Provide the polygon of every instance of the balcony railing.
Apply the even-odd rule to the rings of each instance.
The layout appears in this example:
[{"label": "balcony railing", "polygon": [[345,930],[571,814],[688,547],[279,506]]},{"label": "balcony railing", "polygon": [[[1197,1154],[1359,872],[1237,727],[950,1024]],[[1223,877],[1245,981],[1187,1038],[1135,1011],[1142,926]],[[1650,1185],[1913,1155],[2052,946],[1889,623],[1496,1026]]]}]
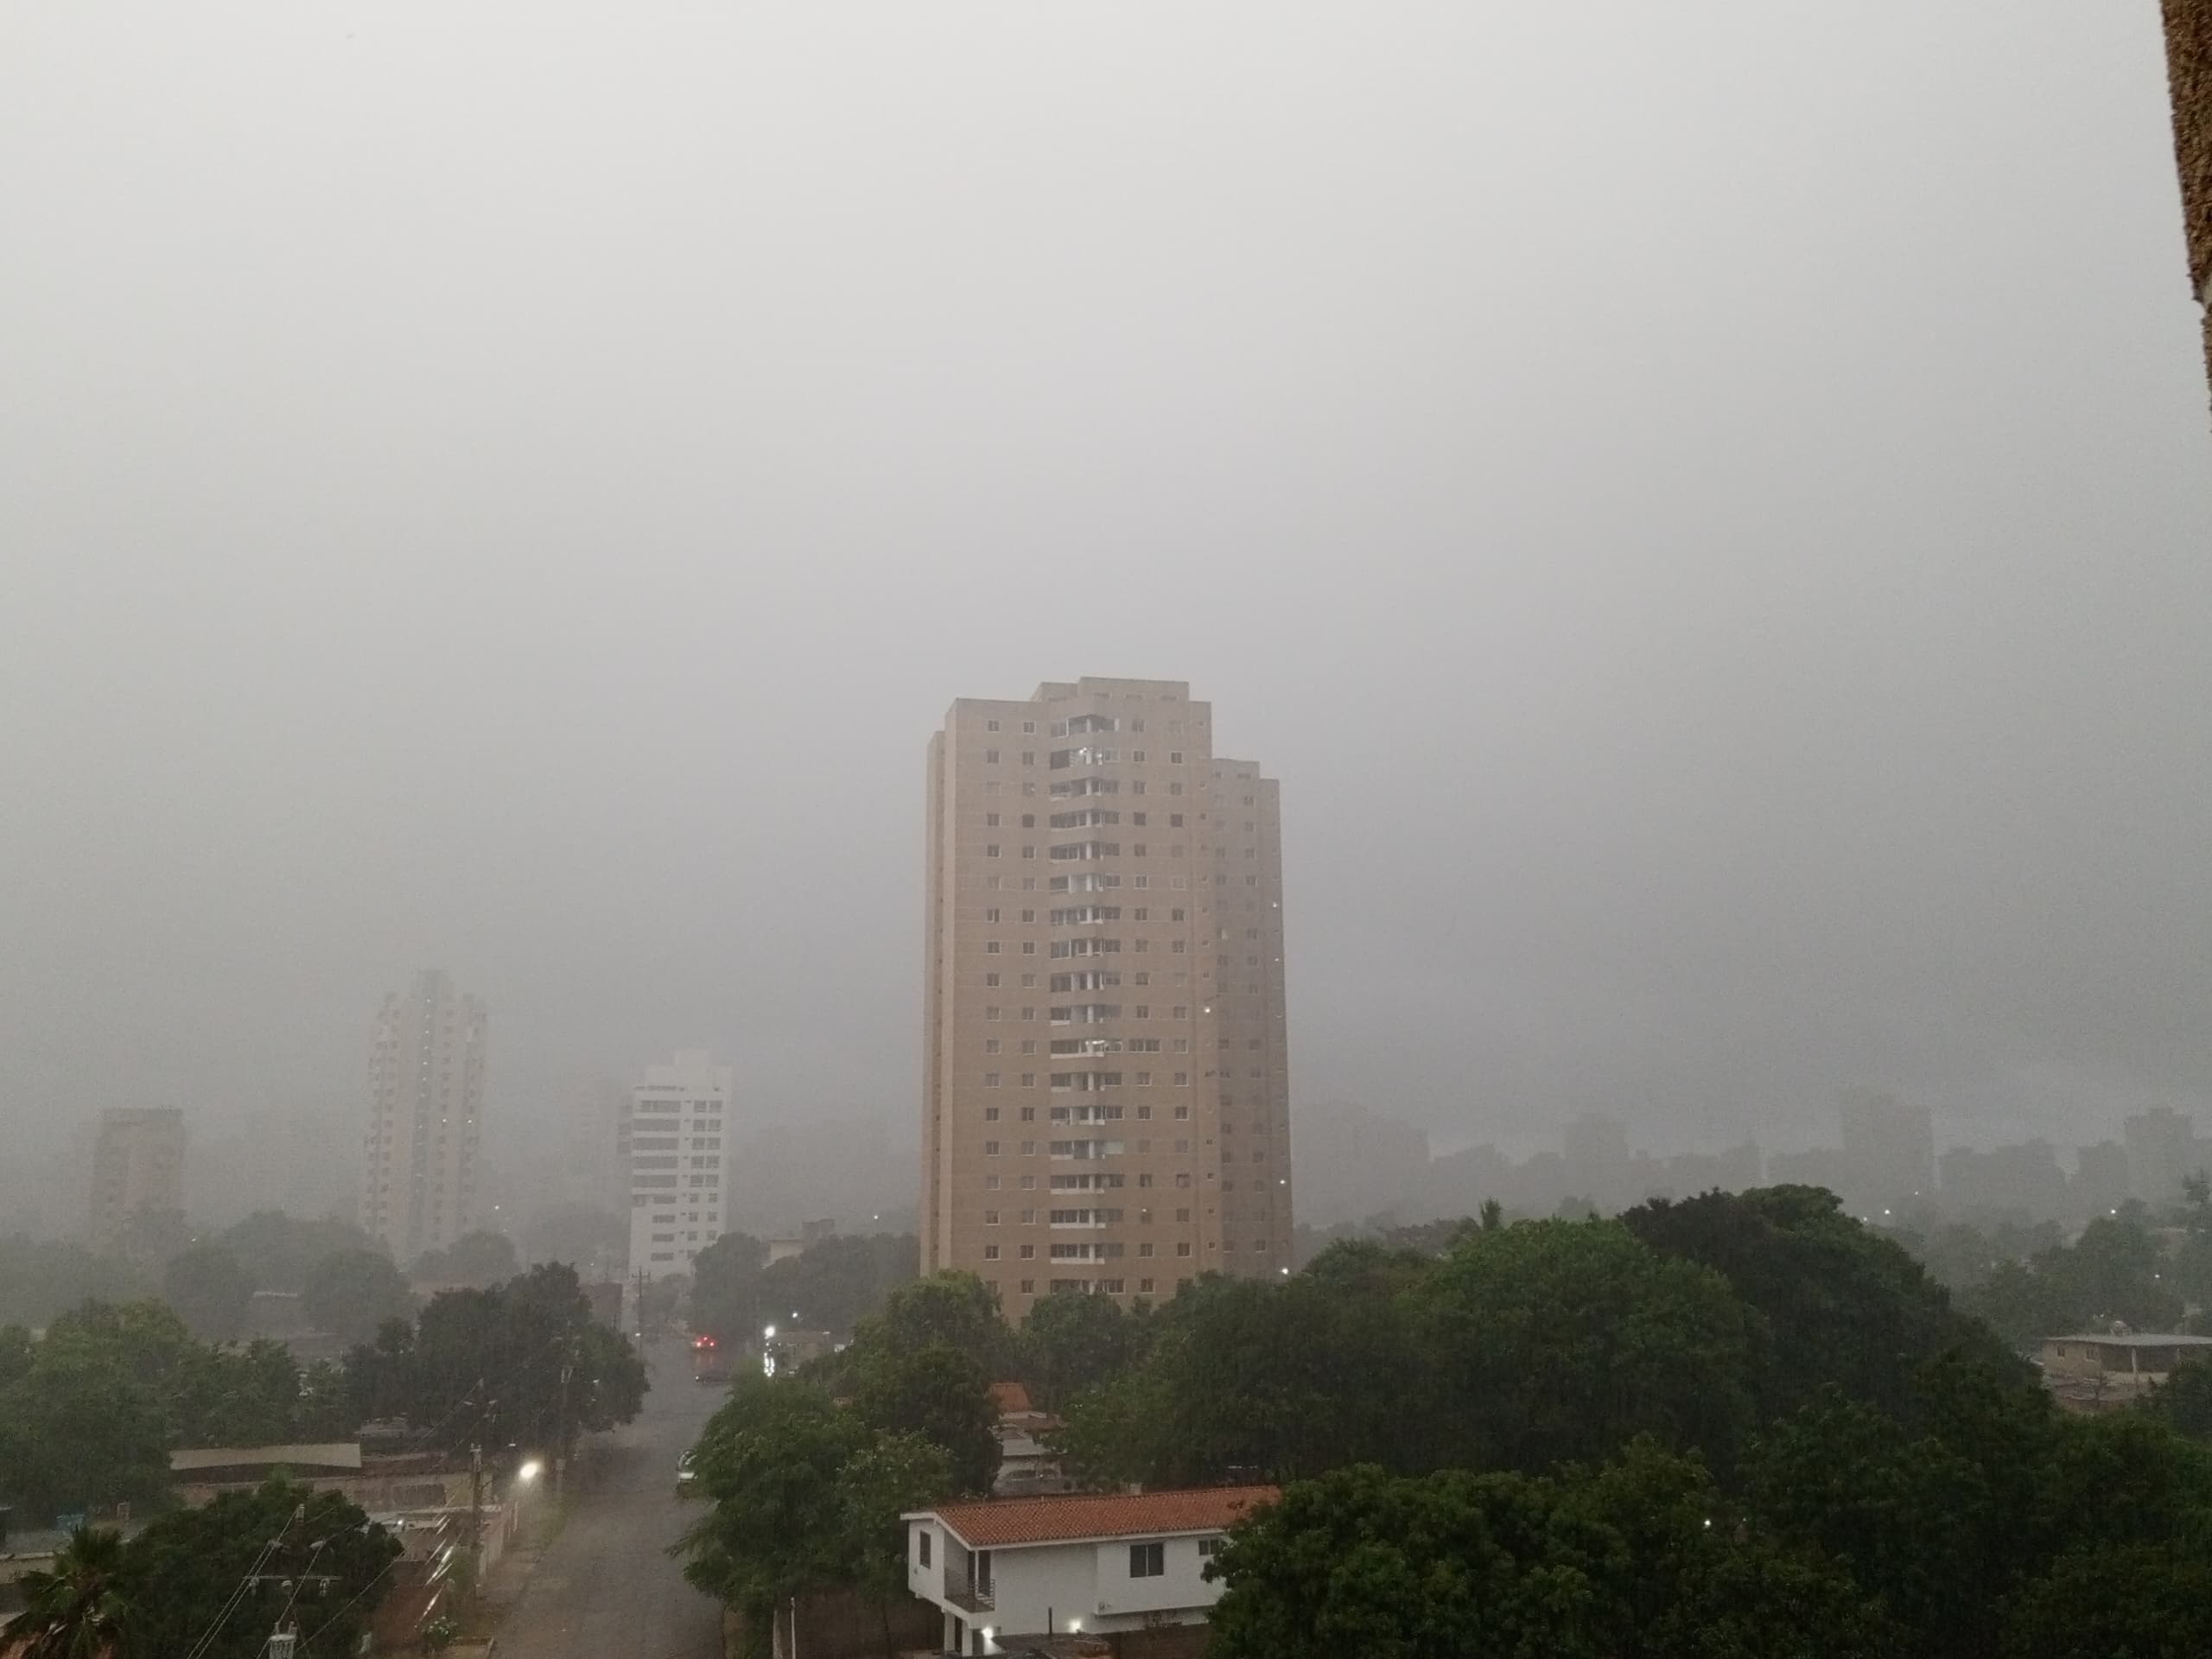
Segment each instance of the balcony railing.
[{"label": "balcony railing", "polygon": [[994,1611],[995,1601],[988,1588],[979,1589],[963,1575],[957,1577],[949,1572],[944,1578],[944,1599],[969,1614]]}]

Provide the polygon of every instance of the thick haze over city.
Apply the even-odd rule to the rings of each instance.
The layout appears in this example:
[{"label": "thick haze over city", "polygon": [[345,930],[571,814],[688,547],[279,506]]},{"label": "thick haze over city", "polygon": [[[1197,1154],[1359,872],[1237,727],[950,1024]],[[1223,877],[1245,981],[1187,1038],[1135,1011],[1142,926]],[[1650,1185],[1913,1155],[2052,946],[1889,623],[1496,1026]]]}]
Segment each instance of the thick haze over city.
[{"label": "thick haze over city", "polygon": [[201,1136],[275,1110],[353,1124],[379,1000],[435,965],[489,1006],[489,1146],[543,1122],[581,1080],[711,1047],[764,1116],[864,1120],[909,1142],[919,1103],[924,746],[950,703],[1087,675],[1182,678],[1215,709],[1215,747],[1281,779],[1294,1104],[1357,1101],[1458,1144],[1554,1145],[1562,1119],[1600,1109],[1658,1148],[1829,1138],[1838,1091],[1870,1086],[1933,1108],[1940,1141],[2097,1141],[2145,1106],[2212,1109],[2212,673],[2207,423],[2155,10],[2038,0],[1765,4],[794,8],[227,4],[17,7],[0,21],[0,1103],[22,1187],[106,1105],[181,1105]]}]

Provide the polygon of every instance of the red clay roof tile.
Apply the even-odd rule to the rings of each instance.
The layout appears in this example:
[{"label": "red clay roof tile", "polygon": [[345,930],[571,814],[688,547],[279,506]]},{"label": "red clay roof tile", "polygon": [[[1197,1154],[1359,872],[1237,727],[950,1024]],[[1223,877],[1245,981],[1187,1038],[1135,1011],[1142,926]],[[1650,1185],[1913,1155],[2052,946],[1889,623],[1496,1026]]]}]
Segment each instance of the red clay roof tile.
[{"label": "red clay roof tile", "polygon": [[928,1510],[970,1548],[993,1548],[1098,1538],[1222,1531],[1280,1497],[1279,1488],[1267,1485],[1168,1491],[1134,1495],[1083,1494],[949,1503]]}]

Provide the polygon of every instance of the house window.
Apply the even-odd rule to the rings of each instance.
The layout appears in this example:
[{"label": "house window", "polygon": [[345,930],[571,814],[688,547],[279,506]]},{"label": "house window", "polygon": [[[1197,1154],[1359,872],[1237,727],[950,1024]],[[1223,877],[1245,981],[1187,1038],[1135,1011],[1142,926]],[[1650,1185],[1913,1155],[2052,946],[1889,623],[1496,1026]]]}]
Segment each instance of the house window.
[{"label": "house window", "polygon": [[918,1532],[918,1560],[920,1566],[926,1567],[931,1564],[931,1535],[925,1530]]},{"label": "house window", "polygon": [[1211,1560],[1219,1554],[1226,1541],[1221,1537],[1201,1538],[1198,1543],[1198,1554],[1201,1560]]},{"label": "house window", "polygon": [[1161,1540],[1129,1545],[1129,1575],[1132,1579],[1163,1576],[1165,1572],[1164,1543]]}]

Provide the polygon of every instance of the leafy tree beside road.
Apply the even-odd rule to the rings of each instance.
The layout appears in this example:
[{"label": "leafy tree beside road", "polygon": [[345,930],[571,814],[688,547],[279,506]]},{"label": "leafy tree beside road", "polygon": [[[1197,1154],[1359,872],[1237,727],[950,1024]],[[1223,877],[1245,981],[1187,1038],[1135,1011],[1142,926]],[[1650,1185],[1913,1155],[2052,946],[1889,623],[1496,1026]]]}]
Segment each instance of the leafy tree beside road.
[{"label": "leafy tree beside road", "polygon": [[942,1497],[953,1476],[944,1451],[919,1435],[877,1432],[813,1382],[791,1376],[773,1378],[742,1374],[700,1439],[694,1465],[702,1493],[712,1505],[681,1544],[689,1581],[736,1609],[743,1616],[748,1659],[767,1653],[769,1630],[793,1598],[833,1588],[857,1588],[884,1604],[905,1594],[900,1513]]},{"label": "leafy tree beside road", "polygon": [[412,1326],[388,1320],[372,1342],[353,1349],[346,1362],[353,1407],[362,1417],[403,1416],[449,1446],[476,1443],[554,1447],[563,1433],[602,1431],[632,1419],[641,1407],[647,1381],[643,1363],[621,1335],[595,1320],[573,1268],[549,1262],[494,1288],[442,1292],[423,1306]]}]

